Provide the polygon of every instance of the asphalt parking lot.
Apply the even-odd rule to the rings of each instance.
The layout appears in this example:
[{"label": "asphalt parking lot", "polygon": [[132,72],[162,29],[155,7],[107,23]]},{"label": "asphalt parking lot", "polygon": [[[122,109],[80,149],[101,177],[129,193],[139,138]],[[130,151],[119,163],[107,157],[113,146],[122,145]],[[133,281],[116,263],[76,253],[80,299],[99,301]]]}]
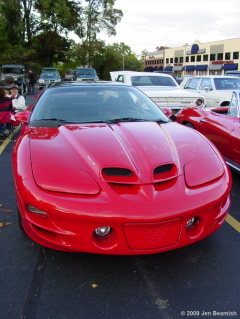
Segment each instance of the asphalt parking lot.
[{"label": "asphalt parking lot", "polygon": [[[231,193],[232,204],[226,221],[219,230],[207,238],[195,244],[176,250],[154,255],[140,256],[111,256],[75,253],[66,253],[45,248],[35,243],[19,230],[15,202],[15,197],[11,167],[11,153],[14,141],[6,142],[6,139],[0,138],[0,240],[1,244],[0,257],[0,319],[7,319],[110,319],[170,319],[203,317],[240,318],[240,258],[239,254],[240,244],[240,176],[232,171],[233,185]],[[32,96],[27,97],[27,104],[31,103]]]}]

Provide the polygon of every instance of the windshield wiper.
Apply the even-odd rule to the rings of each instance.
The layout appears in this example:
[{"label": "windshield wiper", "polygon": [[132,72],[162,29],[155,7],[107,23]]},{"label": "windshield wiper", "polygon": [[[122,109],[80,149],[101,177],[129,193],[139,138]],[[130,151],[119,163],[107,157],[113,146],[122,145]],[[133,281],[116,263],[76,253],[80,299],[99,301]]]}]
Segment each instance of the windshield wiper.
[{"label": "windshield wiper", "polygon": [[129,122],[144,121],[149,121],[145,119],[134,118],[130,117],[125,117],[127,118],[118,118],[104,121],[109,124],[114,123],[125,122]]},{"label": "windshield wiper", "polygon": [[44,118],[46,119],[41,119],[38,121],[50,121],[54,122],[69,123],[76,123],[76,121],[64,120],[65,119],[51,118]]},{"label": "windshield wiper", "polygon": [[158,119],[156,120],[154,120],[154,122],[161,123],[168,123],[172,121],[169,120],[165,121],[167,120]]},{"label": "windshield wiper", "polygon": [[68,121],[63,119],[53,118],[44,118],[46,119],[42,119],[40,120],[47,121],[52,121],[67,122],[71,122],[73,121]]}]

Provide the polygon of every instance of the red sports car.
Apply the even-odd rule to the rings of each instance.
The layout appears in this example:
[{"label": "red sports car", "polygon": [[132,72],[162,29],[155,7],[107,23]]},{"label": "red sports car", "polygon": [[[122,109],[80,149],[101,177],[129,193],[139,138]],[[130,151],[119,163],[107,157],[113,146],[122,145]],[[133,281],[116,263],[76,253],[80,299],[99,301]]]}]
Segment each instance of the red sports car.
[{"label": "red sports car", "polygon": [[24,123],[13,151],[13,168],[20,225],[31,239],[42,245],[55,249],[72,252],[85,252],[105,254],[132,255],[157,253],[181,247],[202,239],[217,230],[224,222],[230,203],[231,175],[225,162],[214,146],[201,134],[171,121],[161,109],[149,98],[136,88],[119,83],[75,83],[68,82],[46,88],[37,99],[30,112],[20,112],[15,116]]},{"label": "red sports car", "polygon": [[177,122],[179,123],[193,128],[205,135],[216,146],[223,156],[230,167],[234,170],[240,173],[240,91],[234,91],[231,100],[229,107],[223,107],[207,110],[199,108],[186,108],[178,112],[175,116]]}]

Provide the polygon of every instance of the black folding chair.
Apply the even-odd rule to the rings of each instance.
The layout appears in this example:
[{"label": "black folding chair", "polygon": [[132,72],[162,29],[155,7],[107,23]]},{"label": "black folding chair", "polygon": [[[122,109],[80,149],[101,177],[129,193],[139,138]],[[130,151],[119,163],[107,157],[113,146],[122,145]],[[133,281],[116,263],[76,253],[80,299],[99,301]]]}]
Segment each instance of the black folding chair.
[{"label": "black folding chair", "polygon": [[0,112],[0,135],[10,139],[13,140],[14,136],[14,127],[19,125],[20,123],[20,122],[15,120],[14,117],[14,113],[10,111],[2,111],[4,112]]}]

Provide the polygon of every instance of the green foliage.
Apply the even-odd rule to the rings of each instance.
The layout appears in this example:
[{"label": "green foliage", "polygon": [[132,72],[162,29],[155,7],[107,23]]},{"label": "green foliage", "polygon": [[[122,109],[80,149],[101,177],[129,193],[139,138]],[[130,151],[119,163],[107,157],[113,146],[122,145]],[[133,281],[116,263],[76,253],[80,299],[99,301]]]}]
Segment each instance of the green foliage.
[{"label": "green foliage", "polygon": [[[124,68],[131,70],[142,70],[143,66],[142,62],[131,50],[131,48],[123,43],[106,46],[105,42],[97,38],[98,34],[103,31],[110,36],[116,35],[115,27],[120,22],[123,15],[121,10],[114,8],[116,0],[85,0],[85,7],[82,6],[82,1],[78,0],[0,0],[0,45],[1,49],[0,54],[0,64],[14,63],[19,64],[24,64],[26,69],[33,68],[34,72],[39,74],[43,66],[57,66],[63,76],[67,69],[75,69],[81,66],[85,67],[90,66],[94,67],[100,75],[101,79],[109,80],[110,76],[109,72],[115,70],[122,70],[124,61]],[[80,37],[80,43],[76,43],[68,38],[70,30]]]},{"label": "green foliage", "polygon": [[65,53],[69,50],[70,44],[69,40],[64,37],[60,36],[56,31],[48,31],[42,33],[38,35],[32,39],[32,45],[35,50],[37,60],[41,61],[42,64],[46,66],[52,66],[52,64],[57,62],[60,61],[65,61]]},{"label": "green foliage", "polygon": [[57,31],[59,33],[66,31],[72,31],[76,29],[81,21],[80,15],[81,13],[81,8],[78,2],[66,0],[35,0],[35,9],[39,12],[41,20],[39,24],[40,29]]},{"label": "green foliage", "polygon": [[35,52],[33,49],[29,49],[25,48],[20,45],[15,45],[13,46],[9,45],[5,48],[7,49],[0,55],[0,61],[1,65],[4,64],[21,64],[25,65],[29,63],[29,61],[34,61],[34,58]]},{"label": "green foliage", "polygon": [[87,6],[83,9],[82,14],[82,18],[81,23],[75,32],[82,40],[82,45],[85,49],[85,55],[87,58],[89,67],[93,63],[93,49],[97,40],[97,35],[102,31],[111,36],[116,34],[115,26],[120,22],[123,15],[122,11],[114,8],[115,0],[86,0]]}]

